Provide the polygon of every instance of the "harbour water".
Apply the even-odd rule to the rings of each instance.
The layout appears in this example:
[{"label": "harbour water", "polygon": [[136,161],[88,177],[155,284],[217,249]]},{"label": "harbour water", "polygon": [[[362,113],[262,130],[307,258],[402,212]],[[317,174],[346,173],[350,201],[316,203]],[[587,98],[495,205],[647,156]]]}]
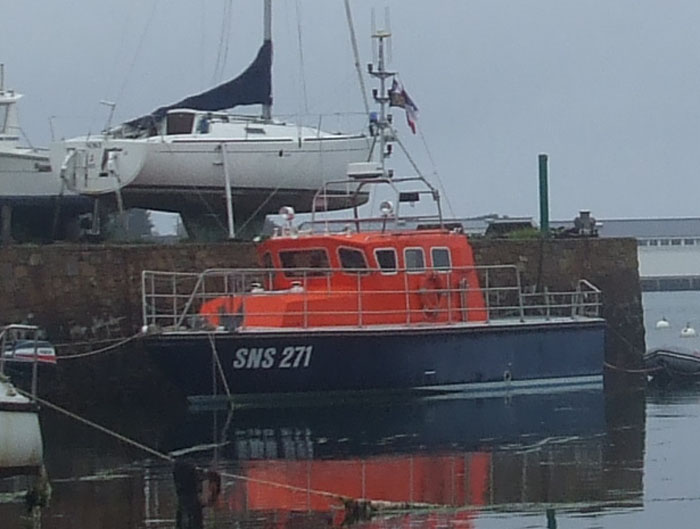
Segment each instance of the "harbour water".
[{"label": "harbour water", "polygon": [[[216,469],[222,476],[223,490],[215,506],[205,509],[206,526],[252,528],[331,527],[349,523],[341,496],[375,500],[373,517],[353,524],[362,528],[416,528],[454,527],[475,529],[539,527],[595,528],[600,527],[695,527],[700,509],[700,459],[696,457],[700,430],[700,387],[636,390],[633,384],[610,384],[604,389],[472,399],[453,398],[406,402],[383,402],[269,410],[181,410],[165,412],[160,408],[118,409],[87,416],[161,454],[175,452],[178,457],[199,466]],[[42,528],[140,529],[146,527],[175,527],[176,498],[171,463],[47,409],[42,410],[46,464],[53,490],[50,506],[42,511]],[[674,343],[700,349],[700,338],[680,338],[680,330],[688,322],[700,332],[700,292],[646,293],[644,299],[647,346]],[[25,478],[0,479],[0,525],[5,529],[32,527],[21,498],[26,488]],[[655,329],[655,322],[664,316],[672,323],[669,329]]]}]

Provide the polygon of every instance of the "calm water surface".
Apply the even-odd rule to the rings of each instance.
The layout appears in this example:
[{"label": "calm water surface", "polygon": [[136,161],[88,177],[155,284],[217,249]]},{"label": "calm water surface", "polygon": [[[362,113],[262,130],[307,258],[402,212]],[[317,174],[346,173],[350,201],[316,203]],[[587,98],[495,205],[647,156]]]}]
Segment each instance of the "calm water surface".
[{"label": "calm water surface", "polygon": [[[216,506],[205,513],[208,527],[272,528],[331,527],[347,522],[338,495],[384,500],[387,510],[353,526],[364,528],[496,528],[697,527],[700,509],[700,386],[641,391],[623,388],[477,399],[449,399],[403,403],[348,404],[321,408],[269,410],[191,410],[186,413],[167,413],[158,409],[126,409],[95,419],[163,453],[173,451],[197,465],[216,468],[224,475],[224,490]],[[42,415],[47,468],[54,488],[51,504],[42,514],[41,527],[124,529],[174,527],[175,497],[170,464],[44,408]],[[644,298],[648,346],[674,343],[700,348],[700,338],[680,338],[680,329],[688,322],[700,332],[700,293],[649,293]],[[9,529],[32,527],[22,509],[21,492],[27,487],[24,478],[0,480],[0,528]],[[653,324],[664,315],[673,324],[669,330],[656,330]],[[404,502],[413,505],[410,511],[399,509]]]}]

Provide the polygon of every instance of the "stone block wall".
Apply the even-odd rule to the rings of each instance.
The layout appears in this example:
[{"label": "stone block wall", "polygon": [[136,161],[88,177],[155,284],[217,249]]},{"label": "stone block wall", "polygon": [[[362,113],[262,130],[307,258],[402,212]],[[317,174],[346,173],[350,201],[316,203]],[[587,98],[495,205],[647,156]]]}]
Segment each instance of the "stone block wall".
[{"label": "stone block wall", "polygon": [[213,267],[251,267],[256,265],[252,243],[231,242],[215,244],[147,245],[81,245],[13,246],[0,248],[0,324],[26,321],[29,314],[33,315],[33,321],[47,330],[52,340],[57,341],[106,338],[108,334],[127,336],[137,331],[141,325],[141,272],[145,270],[182,271],[194,272]]},{"label": "stone block wall", "polygon": [[603,314],[608,324],[606,355],[609,364],[629,369],[641,367],[641,359],[645,348],[643,316],[636,239],[589,238],[572,239],[526,240],[517,241],[484,239],[471,241],[478,264],[519,264],[524,284],[555,289],[573,289],[578,279],[586,279],[603,291]]}]

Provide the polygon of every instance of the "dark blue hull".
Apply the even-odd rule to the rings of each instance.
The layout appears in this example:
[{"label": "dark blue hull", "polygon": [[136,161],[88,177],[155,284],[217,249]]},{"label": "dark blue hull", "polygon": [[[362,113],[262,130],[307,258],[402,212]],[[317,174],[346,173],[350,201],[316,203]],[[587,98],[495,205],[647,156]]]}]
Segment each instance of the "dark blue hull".
[{"label": "dark blue hull", "polygon": [[[598,319],[440,327],[336,330],[312,330],[279,332],[201,333],[163,334],[146,337],[146,346],[157,362],[188,396],[222,394],[227,392],[215,363],[217,355],[230,393],[236,395],[260,396],[264,394],[387,391],[442,391],[472,389],[480,390],[574,383],[603,376],[605,322]],[[218,387],[214,389],[214,377]]]}]

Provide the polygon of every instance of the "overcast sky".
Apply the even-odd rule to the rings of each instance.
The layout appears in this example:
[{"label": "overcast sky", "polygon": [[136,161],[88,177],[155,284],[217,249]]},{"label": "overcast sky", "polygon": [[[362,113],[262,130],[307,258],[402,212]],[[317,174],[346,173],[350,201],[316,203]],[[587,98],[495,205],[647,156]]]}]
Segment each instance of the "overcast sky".
[{"label": "overcast sky", "polygon": [[[400,112],[394,112],[405,143],[426,174],[439,173],[455,215],[470,216],[493,212],[538,217],[537,154],[550,154],[550,203],[552,219],[572,219],[580,209],[590,209],[597,218],[672,216],[700,216],[700,3],[695,0],[527,0],[466,0],[396,1],[353,0],[353,12],[363,64],[371,61],[370,24],[372,7],[380,24],[388,5],[394,37],[392,68],[400,72],[404,85],[420,109],[419,126],[434,161],[434,169],[420,135],[412,136]],[[109,113],[99,100],[116,101],[115,122],[138,116],[237,75],[252,59],[261,41],[262,0],[26,0],[4,3],[0,20],[0,62],[5,64],[5,85],[26,94],[20,109],[23,128],[34,144],[45,147],[51,140],[49,117],[58,138],[101,130]],[[342,0],[273,0],[273,85],[275,114],[358,112],[363,111]],[[328,129],[350,125],[338,118],[323,118]],[[399,171],[407,166],[396,158]]]}]

